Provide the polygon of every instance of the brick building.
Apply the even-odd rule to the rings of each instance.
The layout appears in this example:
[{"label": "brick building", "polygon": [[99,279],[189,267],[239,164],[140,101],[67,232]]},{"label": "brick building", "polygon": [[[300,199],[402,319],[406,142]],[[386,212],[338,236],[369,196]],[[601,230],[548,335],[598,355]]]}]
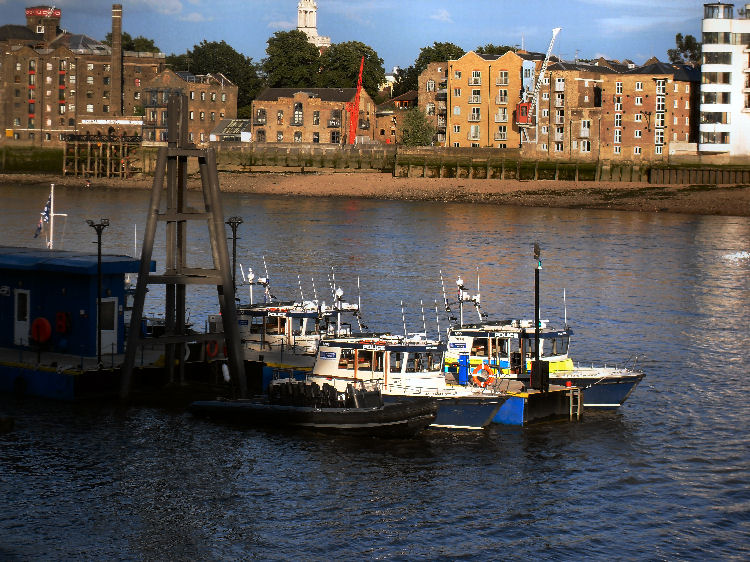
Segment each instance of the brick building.
[{"label": "brick building", "polygon": [[163,53],[137,53],[122,50],[122,7],[116,3],[112,9],[112,47],[84,35],[70,33],[60,28],[61,10],[44,6],[26,8],[27,26],[7,25],[0,27],[0,120],[5,132],[1,142],[37,145],[60,145],[65,134],[116,134],[137,135],[141,133],[142,96],[145,84],[163,70],[165,57]]},{"label": "brick building", "polygon": [[523,153],[529,157],[594,160],[601,159],[646,160],[650,161],[668,159],[669,153],[697,142],[698,93],[700,74],[694,69],[665,64],[655,59],[640,67],[620,66],[620,73],[613,69],[613,65],[597,65],[558,63],[549,66],[539,97],[537,114],[538,126],[528,129],[528,141],[522,140]]},{"label": "brick building", "polygon": [[211,133],[222,119],[236,119],[237,97],[238,88],[222,74],[194,75],[188,72],[176,72],[166,69],[146,84],[144,100],[145,109],[143,129],[143,137],[146,142],[164,143],[167,138],[167,104],[170,93],[185,94],[188,98],[188,140],[199,146],[209,143]]},{"label": "brick building", "polygon": [[[265,88],[252,103],[252,137],[254,142],[291,142],[344,144],[348,144],[349,122],[348,103],[354,103],[357,88]],[[374,137],[375,111],[374,103],[366,91],[362,89],[359,110],[359,116],[357,132],[357,142],[362,143],[372,142]]]},{"label": "brick building", "polygon": [[[406,110],[417,107],[418,103],[418,92],[415,90],[411,90],[403,94],[376,106],[376,113],[374,137],[376,141],[382,142],[388,144],[395,143],[393,144],[401,143],[403,133],[401,125],[401,113]],[[432,116],[434,119],[434,112]]]},{"label": "brick building", "polygon": [[435,140],[436,145],[444,145],[446,140],[447,122],[447,107],[448,61],[429,63],[426,69],[418,76],[418,100],[420,109],[425,113],[436,131]]}]

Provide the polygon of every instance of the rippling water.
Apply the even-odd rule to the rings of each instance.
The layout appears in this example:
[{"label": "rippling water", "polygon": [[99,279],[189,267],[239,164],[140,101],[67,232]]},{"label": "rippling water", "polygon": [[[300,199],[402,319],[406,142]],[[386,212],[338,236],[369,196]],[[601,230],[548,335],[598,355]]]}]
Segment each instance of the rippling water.
[{"label": "rippling water", "polygon": [[[451,293],[459,273],[475,293],[478,265],[484,309],[493,317],[533,316],[533,240],[542,245],[542,316],[559,325],[565,315],[561,293],[567,293],[567,316],[575,331],[573,357],[583,362],[621,363],[637,353],[648,376],[619,412],[587,414],[581,423],[544,423],[521,429],[495,427],[481,434],[430,432],[410,441],[359,440],[300,433],[237,430],[194,419],[183,412],[0,398],[0,411],[16,416],[17,430],[0,439],[0,560],[89,558],[142,559],[520,559],[747,559],[750,555],[750,441],[747,435],[746,350],[750,348],[750,258],[750,220],[743,218],[384,201],[280,198],[225,194],[225,213],[243,216],[238,251],[242,264],[262,273],[265,255],[275,295],[289,298],[299,295],[298,274],[306,297],[327,295],[331,267],[349,299],[356,299],[359,276],[365,321],[371,329],[402,331],[401,300],[408,331],[422,331],[422,300],[427,331],[437,333],[434,302],[441,299],[440,270]],[[104,251],[133,254],[134,224],[142,234],[149,194],[126,191],[99,193],[58,189],[56,208],[70,216],[58,225],[58,247],[83,248],[96,237],[83,219],[109,217],[113,225],[104,232]],[[4,244],[33,245],[33,228],[46,198],[46,188],[4,188]],[[190,292],[192,317],[199,325],[216,306],[211,290]],[[206,232],[191,229],[192,263],[199,265]],[[162,235],[154,257],[163,265]],[[151,311],[158,311],[158,292],[152,291]]]}]

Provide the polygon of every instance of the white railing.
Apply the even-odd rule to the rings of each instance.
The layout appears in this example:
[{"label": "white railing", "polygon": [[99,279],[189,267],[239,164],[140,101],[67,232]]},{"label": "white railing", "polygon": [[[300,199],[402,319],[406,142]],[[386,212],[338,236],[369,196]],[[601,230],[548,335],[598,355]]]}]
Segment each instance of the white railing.
[{"label": "white railing", "polygon": [[499,86],[507,86],[509,82],[508,78],[497,78],[496,81],[496,85]]},{"label": "white railing", "polygon": [[469,78],[469,84],[470,86],[481,85],[481,77],[471,77],[473,78]]},{"label": "white railing", "polygon": [[467,136],[467,139],[476,141],[480,140],[480,136],[479,133],[475,133],[469,132]]},{"label": "white railing", "polygon": [[507,104],[508,100],[508,98],[509,97],[505,96],[498,95],[496,98],[496,104]]},{"label": "white railing", "polygon": [[481,96],[479,95],[471,95],[473,96],[469,96],[469,100],[468,103],[473,104],[477,104],[481,103]]},{"label": "white railing", "polygon": [[504,123],[508,122],[508,117],[507,113],[503,114],[495,114],[494,118],[494,122],[497,123]]},{"label": "white railing", "polygon": [[494,140],[499,141],[503,141],[507,140],[507,133],[499,132],[498,132],[494,134]]},{"label": "white railing", "polygon": [[479,114],[472,114],[468,116],[468,121],[471,122],[479,122],[481,119],[481,115]]}]

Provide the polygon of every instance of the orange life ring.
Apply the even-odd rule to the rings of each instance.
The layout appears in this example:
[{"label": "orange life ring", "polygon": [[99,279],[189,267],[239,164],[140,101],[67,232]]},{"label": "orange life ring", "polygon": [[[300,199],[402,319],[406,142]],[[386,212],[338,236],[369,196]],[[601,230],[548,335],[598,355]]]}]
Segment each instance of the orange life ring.
[{"label": "orange life ring", "polygon": [[32,322],[31,329],[31,338],[38,343],[45,343],[50,339],[52,332],[52,328],[50,322],[46,318],[38,317]]},{"label": "orange life ring", "polygon": [[217,341],[213,340],[206,343],[206,353],[209,358],[213,358],[217,356],[219,348]]}]

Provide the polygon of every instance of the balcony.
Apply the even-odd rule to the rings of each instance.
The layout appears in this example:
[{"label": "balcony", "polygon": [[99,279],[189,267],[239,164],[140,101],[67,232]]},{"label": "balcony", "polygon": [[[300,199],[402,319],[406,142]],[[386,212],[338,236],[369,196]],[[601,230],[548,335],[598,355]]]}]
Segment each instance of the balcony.
[{"label": "balcony", "polygon": [[359,123],[359,129],[364,130],[369,130],[370,128],[370,121],[368,120],[360,120]]},{"label": "balcony", "polygon": [[469,85],[472,86],[477,86],[481,85],[482,81],[481,82],[481,77],[471,77],[473,78],[469,78]]},{"label": "balcony", "polygon": [[564,116],[556,116],[554,120],[554,123],[557,125],[563,125],[565,124],[565,120]]},{"label": "balcony", "polygon": [[290,124],[290,126],[295,127],[302,127],[303,125],[303,121],[301,120],[293,120]]},{"label": "balcony", "polygon": [[471,104],[480,104],[481,102],[481,96],[477,95],[471,95],[473,96],[469,96],[468,103]]},{"label": "balcony", "polygon": [[435,96],[435,100],[440,101],[446,101],[447,99],[447,90],[443,89],[438,91]]},{"label": "balcony", "polygon": [[506,113],[501,113],[499,114],[495,114],[494,117],[494,122],[497,123],[507,123],[508,121],[508,114]]},{"label": "balcony", "polygon": [[480,122],[481,120],[481,116],[482,115],[473,113],[468,116],[468,121],[471,122]]},{"label": "balcony", "polygon": [[497,141],[506,141],[507,139],[507,133],[503,132],[498,132],[494,134],[494,140]]},{"label": "balcony", "polygon": [[508,78],[497,78],[495,84],[497,86],[507,86],[509,83]]},{"label": "balcony", "polygon": [[555,142],[561,142],[565,140],[564,137],[564,133],[555,133],[554,138]]},{"label": "balcony", "polygon": [[437,122],[437,126],[440,127],[446,127],[447,121],[448,120],[444,117],[438,117]]},{"label": "balcony", "polygon": [[556,98],[555,100],[555,104],[554,104],[556,108],[563,108],[565,104],[564,102],[564,98]]},{"label": "balcony", "polygon": [[565,85],[564,81],[561,82],[557,82],[556,80],[555,84],[554,91],[559,92],[561,92],[565,90]]},{"label": "balcony", "polygon": [[583,138],[589,138],[590,136],[590,129],[588,128],[582,128],[580,132],[580,137]]},{"label": "balcony", "polygon": [[495,103],[499,105],[507,104],[508,102],[508,98],[509,97],[505,96],[498,95],[496,98]]},{"label": "balcony", "polygon": [[476,132],[469,132],[467,136],[467,139],[471,141],[479,141],[480,139],[480,135],[478,131]]}]

